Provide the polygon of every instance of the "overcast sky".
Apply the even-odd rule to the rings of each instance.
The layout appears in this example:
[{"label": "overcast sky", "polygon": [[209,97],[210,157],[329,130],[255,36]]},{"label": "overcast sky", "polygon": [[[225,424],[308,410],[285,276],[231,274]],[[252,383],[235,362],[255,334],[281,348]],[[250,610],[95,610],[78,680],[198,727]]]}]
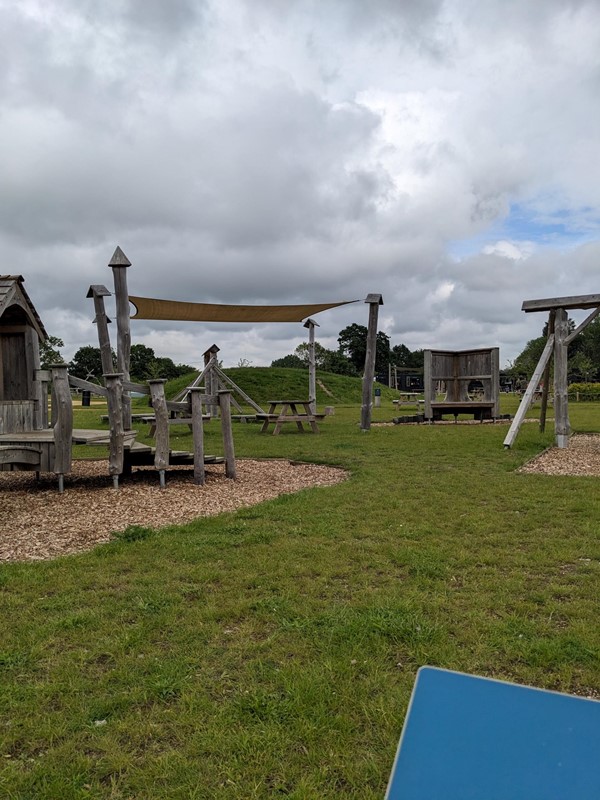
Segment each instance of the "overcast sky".
[{"label": "overcast sky", "polygon": [[[25,275],[26,287],[49,333],[63,338],[67,360],[81,344],[97,344],[89,284],[113,285],[108,263],[118,243],[133,264],[128,273],[130,294],[170,299],[244,304],[319,302],[360,299],[373,292],[383,294],[379,328],[410,348],[501,346],[501,364],[513,359],[543,326],[542,315],[525,315],[519,310],[524,299],[600,292],[600,1],[571,0],[102,0],[0,0],[0,143],[2,162],[0,189],[0,272]],[[259,326],[132,321],[132,338],[179,362],[199,365],[202,352],[215,341],[227,367],[244,358],[258,366],[292,351],[306,336],[301,324]],[[368,307],[362,303],[320,314],[317,338],[326,347],[337,347],[337,332],[354,321],[366,325]]]}]

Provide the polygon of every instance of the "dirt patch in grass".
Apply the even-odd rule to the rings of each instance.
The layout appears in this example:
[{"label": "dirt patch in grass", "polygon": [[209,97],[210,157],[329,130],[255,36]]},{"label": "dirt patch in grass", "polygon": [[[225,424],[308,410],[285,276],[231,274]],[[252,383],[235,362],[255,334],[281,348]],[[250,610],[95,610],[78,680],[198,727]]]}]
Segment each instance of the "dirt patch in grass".
[{"label": "dirt patch in grass", "polygon": [[167,472],[167,489],[159,489],[157,472],[152,469],[138,469],[115,491],[107,471],[106,461],[74,461],[72,474],[65,476],[65,492],[59,495],[55,476],[44,473],[38,483],[32,472],[0,473],[0,561],[42,560],[90,549],[97,544],[109,541],[113,533],[134,525],[157,527],[188,522],[198,517],[209,516],[253,505],[280,495],[316,486],[329,486],[343,481],[348,475],[343,469],[311,464],[293,464],[285,460],[263,461],[237,460],[237,480],[226,479],[222,466],[207,467],[205,486],[194,485],[192,468],[183,468]]},{"label": "dirt patch in grass", "polygon": [[579,434],[571,437],[567,448],[552,447],[546,450],[523,466],[519,471],[526,473],[538,473],[552,475],[591,476],[600,476],[600,435],[585,434]]}]

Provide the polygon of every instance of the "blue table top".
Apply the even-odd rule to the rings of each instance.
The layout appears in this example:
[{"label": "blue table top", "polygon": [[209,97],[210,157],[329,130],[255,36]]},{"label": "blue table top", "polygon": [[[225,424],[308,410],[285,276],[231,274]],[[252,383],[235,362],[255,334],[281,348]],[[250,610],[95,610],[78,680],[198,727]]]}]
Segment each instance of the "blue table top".
[{"label": "blue table top", "polygon": [[386,796],[386,800],[600,800],[600,702],[562,694],[430,667],[424,667],[419,670],[406,718]]}]

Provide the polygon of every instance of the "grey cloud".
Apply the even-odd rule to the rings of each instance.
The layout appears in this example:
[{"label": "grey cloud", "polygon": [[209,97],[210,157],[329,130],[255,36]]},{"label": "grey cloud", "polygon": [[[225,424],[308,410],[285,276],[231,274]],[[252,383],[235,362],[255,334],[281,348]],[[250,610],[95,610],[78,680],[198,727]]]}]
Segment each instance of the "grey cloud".
[{"label": "grey cloud", "polygon": [[[69,342],[94,334],[86,291],[89,283],[112,283],[106,264],[118,243],[134,263],[128,277],[132,294],[216,302],[296,302],[362,298],[370,291],[382,292],[393,343],[470,345],[470,339],[502,342],[514,353],[535,323],[521,319],[520,302],[528,295],[596,291],[597,242],[566,250],[539,248],[527,261],[513,262],[498,255],[480,255],[455,263],[446,254],[448,242],[485,234],[517,202],[544,223],[566,208],[570,226],[596,237],[600,199],[597,92],[598,4],[551,0],[533,3],[417,2],[226,2],[73,2],[26,6],[6,4],[0,9],[4,45],[0,52],[2,182],[0,186],[0,252],[7,271],[24,273],[33,302]],[[181,342],[193,352],[221,336],[231,359],[248,347],[256,364],[301,340],[292,328],[249,329],[181,327]],[[367,318],[361,305],[325,314],[319,336],[334,343],[341,327]],[[135,335],[179,350],[174,325],[136,322]],[[450,295],[438,289],[447,281],[455,286]]]}]

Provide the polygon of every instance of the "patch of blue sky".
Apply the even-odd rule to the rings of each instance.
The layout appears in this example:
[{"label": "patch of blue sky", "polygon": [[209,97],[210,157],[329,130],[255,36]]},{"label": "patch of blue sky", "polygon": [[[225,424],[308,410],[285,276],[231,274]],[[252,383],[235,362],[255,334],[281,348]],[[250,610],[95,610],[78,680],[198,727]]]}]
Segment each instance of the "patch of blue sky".
[{"label": "patch of blue sky", "polygon": [[501,220],[497,220],[488,228],[472,237],[449,242],[447,248],[449,256],[458,261],[481,252],[487,247],[499,241],[507,241],[517,244],[521,242],[531,243],[535,249],[542,248],[569,249],[591,241],[600,239],[600,217],[597,210],[591,207],[572,209],[560,208],[547,211],[535,206],[514,203],[510,207],[509,214]]}]

